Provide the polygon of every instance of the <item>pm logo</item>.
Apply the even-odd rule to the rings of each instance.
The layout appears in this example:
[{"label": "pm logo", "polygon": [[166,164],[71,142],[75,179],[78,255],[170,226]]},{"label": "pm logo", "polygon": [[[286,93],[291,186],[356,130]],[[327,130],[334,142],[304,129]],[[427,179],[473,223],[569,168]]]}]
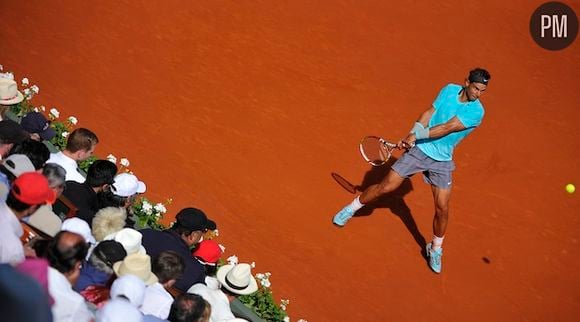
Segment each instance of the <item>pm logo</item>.
[{"label": "pm logo", "polygon": [[534,11],[530,21],[530,28],[531,36],[538,45],[547,50],[560,50],[565,48],[572,44],[578,33],[578,19],[574,11],[568,5],[558,2],[549,2],[542,5]]}]

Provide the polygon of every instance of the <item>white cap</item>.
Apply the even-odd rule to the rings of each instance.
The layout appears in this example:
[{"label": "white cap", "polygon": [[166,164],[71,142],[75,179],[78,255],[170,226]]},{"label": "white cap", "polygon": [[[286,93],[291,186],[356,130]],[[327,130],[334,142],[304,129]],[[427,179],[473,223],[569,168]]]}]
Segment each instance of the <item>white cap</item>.
[{"label": "white cap", "polygon": [[111,287],[110,292],[110,296],[112,300],[120,296],[125,296],[129,300],[130,304],[136,308],[141,307],[143,303],[146,286],[144,282],[140,278],[136,276],[131,274],[127,274],[119,277],[114,281]]},{"label": "white cap", "polygon": [[86,221],[76,217],[72,217],[64,220],[61,227],[61,231],[68,231],[76,233],[80,235],[84,238],[87,243],[95,244],[96,241],[92,234],[91,229]]},{"label": "white cap", "polygon": [[138,193],[144,193],[146,190],[146,186],[144,182],[138,180],[136,176],[129,173],[122,173],[114,177],[114,182],[112,185],[112,190],[113,194],[122,197],[129,197]]},{"label": "white cap", "polygon": [[96,316],[96,322],[113,322],[117,321],[130,322],[141,322],[143,319],[143,315],[139,310],[124,299],[119,298],[117,299],[113,299],[107,302],[101,309],[97,311]]}]

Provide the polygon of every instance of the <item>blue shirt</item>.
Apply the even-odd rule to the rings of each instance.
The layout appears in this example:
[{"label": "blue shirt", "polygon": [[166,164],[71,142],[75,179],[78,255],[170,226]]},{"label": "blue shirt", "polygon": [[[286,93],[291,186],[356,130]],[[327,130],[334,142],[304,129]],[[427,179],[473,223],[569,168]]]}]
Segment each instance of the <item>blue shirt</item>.
[{"label": "blue shirt", "polygon": [[449,84],[442,89],[433,103],[433,106],[435,110],[429,121],[428,127],[433,127],[445,123],[456,116],[465,127],[464,130],[450,133],[442,137],[422,140],[417,141],[417,147],[428,156],[437,161],[448,161],[452,160],[454,148],[481,123],[484,115],[484,109],[479,100],[463,102],[459,100],[462,87],[455,84]]}]

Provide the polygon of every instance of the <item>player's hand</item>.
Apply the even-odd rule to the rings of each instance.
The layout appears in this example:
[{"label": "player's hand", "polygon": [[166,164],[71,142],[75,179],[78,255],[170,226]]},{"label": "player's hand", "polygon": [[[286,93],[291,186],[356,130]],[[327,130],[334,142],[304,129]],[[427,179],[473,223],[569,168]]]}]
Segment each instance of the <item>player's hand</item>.
[{"label": "player's hand", "polygon": [[403,149],[408,150],[414,147],[416,139],[414,134],[412,133],[411,133],[404,139],[400,140],[397,144],[397,148],[399,149]]}]

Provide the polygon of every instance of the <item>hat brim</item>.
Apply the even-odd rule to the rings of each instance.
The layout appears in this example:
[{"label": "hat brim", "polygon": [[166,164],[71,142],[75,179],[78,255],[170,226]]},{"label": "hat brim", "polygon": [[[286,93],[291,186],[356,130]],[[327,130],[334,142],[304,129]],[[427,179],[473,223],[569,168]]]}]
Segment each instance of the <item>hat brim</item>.
[{"label": "hat brim", "polygon": [[235,294],[242,295],[246,295],[251,294],[257,291],[258,287],[257,282],[253,276],[251,276],[249,285],[245,288],[241,290],[230,287],[226,281],[226,277],[228,272],[233,269],[234,265],[229,264],[221,267],[217,272],[216,277],[223,287]]},{"label": "hat brim", "polygon": [[209,219],[207,219],[206,228],[206,229],[211,230],[215,230],[217,227],[216,223],[213,221]]},{"label": "hat brim", "polygon": [[10,105],[17,104],[23,101],[24,99],[24,95],[19,91],[17,91],[17,93],[16,97],[13,98],[8,100],[0,99],[0,104],[3,105]]},{"label": "hat brim", "polygon": [[[123,274],[120,270],[121,267],[123,263],[123,259],[113,264],[113,270],[117,277],[128,274],[132,274],[130,272]],[[151,285],[158,282],[158,278],[153,272],[149,272],[149,275],[147,279],[143,281],[147,286]]]},{"label": "hat brim", "polygon": [[146,191],[146,186],[144,182],[140,181],[138,183],[137,193],[145,193]]},{"label": "hat brim", "polygon": [[47,129],[43,131],[38,133],[38,134],[43,141],[48,141],[55,137],[56,133],[54,129],[50,127],[47,128]]}]

